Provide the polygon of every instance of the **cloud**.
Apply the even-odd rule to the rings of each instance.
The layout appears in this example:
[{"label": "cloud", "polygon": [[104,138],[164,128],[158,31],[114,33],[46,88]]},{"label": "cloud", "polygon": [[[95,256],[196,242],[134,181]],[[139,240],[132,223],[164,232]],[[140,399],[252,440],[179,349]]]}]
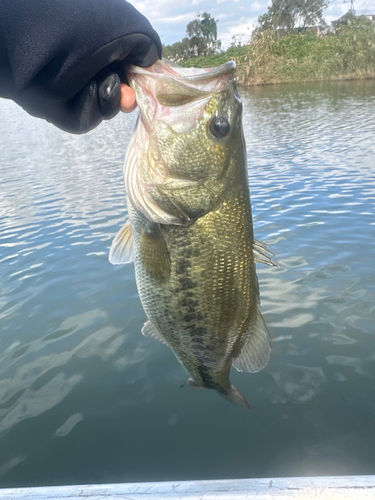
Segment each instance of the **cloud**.
[{"label": "cloud", "polygon": [[244,19],[240,20],[237,24],[230,26],[220,35],[220,39],[222,43],[222,47],[225,51],[235,39],[239,39],[241,38],[244,43],[250,38],[251,34],[255,27],[258,18],[247,18],[246,20]]},{"label": "cloud", "polygon": [[250,10],[254,12],[263,11],[265,12],[264,5],[263,5],[258,1],[254,1],[250,6]]},{"label": "cloud", "polygon": [[188,23],[195,18],[196,14],[197,13],[188,12],[188,13],[176,15],[171,17],[166,17],[162,19],[159,20],[159,23],[169,24],[170,23],[179,23],[183,22],[187,24]]},{"label": "cloud", "polygon": [[[232,42],[232,37],[241,34],[248,35],[256,25],[258,17],[267,11],[267,7],[271,4],[271,0],[215,0],[178,0],[148,0],[134,1],[130,0],[132,4],[147,17],[160,36],[163,43],[170,44],[180,40],[185,36],[186,25],[195,18],[197,13],[207,12],[218,20],[218,38],[222,41],[222,48],[228,48]],[[349,7],[340,0],[332,0],[324,15],[327,22],[337,19],[347,12]],[[374,0],[355,0],[356,14],[375,14]]]},{"label": "cloud", "polygon": [[220,21],[227,19],[229,17],[231,17],[231,15],[227,13],[223,13],[216,16],[216,18],[219,22]]}]

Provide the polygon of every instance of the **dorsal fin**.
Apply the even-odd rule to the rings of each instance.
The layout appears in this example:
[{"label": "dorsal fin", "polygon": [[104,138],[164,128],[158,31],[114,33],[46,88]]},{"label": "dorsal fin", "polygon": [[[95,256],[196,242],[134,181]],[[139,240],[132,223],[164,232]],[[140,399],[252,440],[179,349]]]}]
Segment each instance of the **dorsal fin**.
[{"label": "dorsal fin", "polygon": [[257,310],[256,317],[249,329],[245,343],[239,355],[232,363],[235,368],[239,371],[248,372],[257,372],[266,366],[269,360],[271,348],[270,345],[270,336],[262,316],[259,310]]},{"label": "dorsal fin", "polygon": [[113,241],[110,249],[109,258],[110,263],[114,265],[128,263],[133,262],[134,258],[134,252],[133,237],[130,223],[128,220],[126,223],[120,230],[115,237]]}]

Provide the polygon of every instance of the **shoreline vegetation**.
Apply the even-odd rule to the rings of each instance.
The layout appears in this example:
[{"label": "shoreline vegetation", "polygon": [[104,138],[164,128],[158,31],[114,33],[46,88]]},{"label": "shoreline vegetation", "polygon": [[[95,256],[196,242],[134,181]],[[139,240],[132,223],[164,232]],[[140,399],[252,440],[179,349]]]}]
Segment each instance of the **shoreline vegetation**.
[{"label": "shoreline vegetation", "polygon": [[360,16],[347,24],[338,25],[333,32],[323,35],[316,31],[309,31],[303,34],[291,33],[281,35],[271,30],[256,31],[247,44],[240,46],[232,46],[227,51],[209,56],[194,57],[178,63],[184,67],[215,67],[233,59],[237,65],[237,80],[240,86],[249,86],[282,83],[333,80],[346,80],[375,78],[375,25],[364,16]]}]

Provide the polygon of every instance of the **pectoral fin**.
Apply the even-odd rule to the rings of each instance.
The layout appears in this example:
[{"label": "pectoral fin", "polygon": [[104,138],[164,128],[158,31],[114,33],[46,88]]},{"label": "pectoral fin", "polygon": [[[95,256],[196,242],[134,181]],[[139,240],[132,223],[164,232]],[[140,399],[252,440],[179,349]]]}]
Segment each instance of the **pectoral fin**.
[{"label": "pectoral fin", "polygon": [[120,230],[115,237],[113,241],[110,249],[109,258],[110,263],[114,265],[128,263],[133,262],[134,258],[134,252],[133,237],[130,222],[128,221]]},{"label": "pectoral fin", "polygon": [[259,310],[258,310],[254,321],[249,329],[245,343],[238,357],[234,360],[232,364],[238,371],[249,372],[257,372],[266,366],[269,360],[271,350],[269,333],[262,316]]},{"label": "pectoral fin", "polygon": [[141,331],[144,336],[148,337],[161,342],[167,345],[167,343],[165,339],[150,320],[147,320],[144,324]]},{"label": "pectoral fin", "polygon": [[160,282],[165,282],[169,280],[171,270],[170,255],[159,225],[160,224],[152,223],[143,230],[140,245],[140,256],[142,265],[145,271],[151,278]]}]

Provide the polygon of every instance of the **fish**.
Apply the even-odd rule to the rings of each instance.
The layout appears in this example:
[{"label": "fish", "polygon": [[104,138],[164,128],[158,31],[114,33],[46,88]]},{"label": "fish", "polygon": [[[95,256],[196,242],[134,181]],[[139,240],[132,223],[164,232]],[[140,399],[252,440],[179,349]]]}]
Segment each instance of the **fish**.
[{"label": "fish", "polygon": [[228,401],[249,409],[252,404],[231,384],[229,376],[232,364],[238,371],[258,372],[268,364],[271,349],[270,336],[260,311],[259,287],[256,272],[256,262],[274,265],[269,247],[254,239],[245,143],[242,125],[242,105],[235,81],[236,65],[232,60],[216,68],[184,68],[165,60],[160,60],[150,68],[130,67],[127,73],[128,81],[135,93],[140,113],[126,153],[124,175],[129,219],[113,240],[109,256],[112,265],[134,262],[138,293],[147,318],[142,330],[143,335],[167,344],[189,374],[187,386],[213,389]]}]

